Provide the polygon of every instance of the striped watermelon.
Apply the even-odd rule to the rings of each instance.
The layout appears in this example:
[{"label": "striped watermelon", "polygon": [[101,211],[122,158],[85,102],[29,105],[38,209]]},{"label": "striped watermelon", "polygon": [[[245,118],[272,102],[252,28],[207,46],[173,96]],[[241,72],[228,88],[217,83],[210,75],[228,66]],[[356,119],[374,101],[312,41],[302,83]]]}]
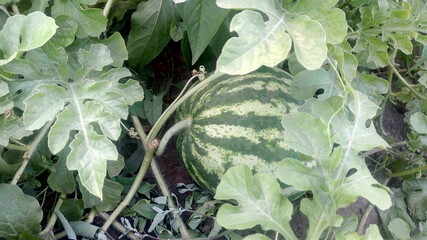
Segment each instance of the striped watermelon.
[{"label": "striped watermelon", "polygon": [[262,68],[264,69],[242,76],[220,75],[206,87],[191,96],[178,110],[176,116],[176,122],[189,118],[193,118],[191,127],[179,133],[177,137],[177,149],[184,164],[191,177],[205,190],[214,191],[224,173],[229,167],[242,164],[246,164],[256,172],[272,173],[280,161],[287,157],[294,156],[294,152],[287,148],[283,142],[283,128],[281,124],[282,117],[284,113],[297,109],[299,103],[289,95],[290,84],[290,76],[282,70]]}]

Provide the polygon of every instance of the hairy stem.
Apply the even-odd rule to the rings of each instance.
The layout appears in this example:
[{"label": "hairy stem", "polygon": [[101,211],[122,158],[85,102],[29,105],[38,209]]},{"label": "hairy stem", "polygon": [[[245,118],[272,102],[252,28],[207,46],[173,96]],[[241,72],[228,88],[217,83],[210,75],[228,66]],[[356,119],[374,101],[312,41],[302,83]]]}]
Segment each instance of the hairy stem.
[{"label": "hairy stem", "polygon": [[427,165],[424,165],[422,166],[408,170],[403,171],[395,173],[391,173],[387,172],[386,175],[390,177],[398,177],[407,175],[422,171],[426,170],[427,169]]},{"label": "hairy stem", "polygon": [[132,120],[137,133],[144,145],[145,150],[148,147],[146,146],[147,140],[147,136],[144,131],[142,126],[137,116],[132,115],[131,118]]},{"label": "hairy stem", "polygon": [[103,11],[103,15],[106,17],[108,17],[108,15],[114,2],[114,0],[108,0],[105,5]]},{"label": "hairy stem", "polygon": [[[53,213],[50,218],[45,228],[38,234],[41,236],[48,234],[53,228],[55,224],[57,219],[57,215],[53,212]],[[55,206],[54,211],[59,209],[62,205],[64,201],[63,199],[67,198],[65,193],[61,193],[61,194]]]},{"label": "hairy stem", "polygon": [[37,147],[45,135],[48,131],[50,127],[53,123],[53,121],[51,121],[46,123],[37,135],[33,142],[29,145],[28,149],[24,154],[24,159],[19,169],[18,169],[10,183],[10,184],[15,185],[16,185],[23,173],[29,161]]},{"label": "hairy stem", "polygon": [[390,60],[389,62],[389,67],[392,68],[392,69],[394,73],[401,82],[411,91],[419,98],[423,100],[427,100],[427,98],[426,97],[422,95],[414,89],[413,89],[412,85],[407,82],[401,75],[398,70],[394,67],[392,62]]},{"label": "hairy stem", "polygon": [[16,14],[20,14],[20,12],[16,4],[12,4],[11,9],[12,7],[12,11]]},{"label": "hairy stem", "polygon": [[[187,92],[181,97],[179,97],[165,110],[157,121],[150,132],[147,137],[147,139],[149,142],[156,138],[157,135],[161,128],[167,120],[178,107],[193,94],[207,85],[212,81],[222,74],[220,73],[214,73],[213,75],[198,84],[191,89]],[[191,77],[190,82],[192,78]]]},{"label": "hairy stem", "polygon": [[192,124],[192,119],[193,118],[189,117],[175,124],[170,128],[167,131],[163,136],[161,140],[158,149],[157,147],[156,155],[159,156],[163,154],[167,144],[171,138],[173,136],[180,131],[190,128]]},{"label": "hairy stem", "polygon": [[28,149],[28,147],[27,146],[23,146],[9,143],[7,146],[8,149],[11,149],[21,151],[27,151]]},{"label": "hairy stem", "polygon": [[105,233],[107,230],[114,221],[119,215],[122,211],[130,202],[137,191],[150,165],[154,152],[156,148],[154,147],[148,147],[145,153],[143,161],[141,166],[131,187],[129,191],[125,197],[122,201],[111,214],[109,218],[106,221],[101,228]]}]

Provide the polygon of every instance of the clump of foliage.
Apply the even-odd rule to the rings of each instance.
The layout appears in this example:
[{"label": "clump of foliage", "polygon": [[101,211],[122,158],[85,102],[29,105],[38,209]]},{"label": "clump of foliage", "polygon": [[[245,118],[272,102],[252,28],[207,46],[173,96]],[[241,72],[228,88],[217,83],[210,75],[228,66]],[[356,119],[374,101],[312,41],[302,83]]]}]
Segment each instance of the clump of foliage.
[{"label": "clump of foliage", "polygon": [[[425,199],[426,183],[424,158],[427,142],[427,3],[423,0],[327,0],[315,2],[308,0],[122,0],[55,0],[41,1],[19,0],[0,0],[0,205],[0,237],[8,239],[55,239],[53,229],[64,229],[55,237],[75,238],[75,234],[91,238],[104,239],[106,231],[120,214],[135,219],[132,223],[123,218],[121,225],[133,238],[149,236],[163,238],[199,236],[241,238],[233,229],[250,230],[245,239],[269,239],[271,230],[287,239],[298,239],[289,222],[296,210],[302,212],[310,223],[305,239],[382,239],[377,225],[369,226],[363,236],[363,221],[354,216],[344,217],[336,212],[363,197],[380,210],[384,238],[409,239],[423,239],[427,233]],[[283,114],[284,142],[301,155],[301,159],[287,158],[283,160],[274,175],[253,174],[247,166],[237,166],[229,169],[216,190],[214,198],[192,186],[182,185],[184,192],[193,192],[183,206],[179,206],[166,187],[153,156],[159,146],[160,131],[173,112],[196,91],[210,82],[203,69],[194,73],[202,81],[180,96],[163,111],[162,97],[167,93],[146,87],[152,61],[165,49],[170,41],[180,42],[182,53],[190,69],[203,65],[216,74],[244,75],[263,66],[281,68],[292,75],[291,95],[304,103],[297,112]],[[388,101],[405,111],[405,122],[411,128],[406,141],[397,143],[384,131],[381,135],[383,112]],[[150,165],[164,197],[152,198],[152,186],[142,181]],[[128,143],[141,145],[131,157],[124,158],[119,150]],[[378,170],[373,171],[364,160],[373,153],[377,153]],[[107,218],[101,229],[91,224],[96,213]],[[211,234],[201,232],[199,226],[207,219],[213,221]],[[138,117],[143,118],[152,125],[148,135],[144,132]],[[386,187],[390,177],[402,183],[395,188]],[[186,212],[193,213],[186,223],[181,217]],[[394,146],[406,146],[401,152],[392,150]],[[300,195],[298,207],[292,199]],[[110,216],[103,215],[108,211],[113,211]],[[165,143],[160,143],[160,154]]]}]

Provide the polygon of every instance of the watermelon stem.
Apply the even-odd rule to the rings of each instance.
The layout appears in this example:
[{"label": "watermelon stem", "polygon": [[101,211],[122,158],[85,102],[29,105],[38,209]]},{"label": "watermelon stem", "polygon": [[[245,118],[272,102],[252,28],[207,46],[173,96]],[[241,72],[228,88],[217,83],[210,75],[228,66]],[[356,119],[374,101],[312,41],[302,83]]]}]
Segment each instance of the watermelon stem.
[{"label": "watermelon stem", "polygon": [[191,127],[192,125],[192,120],[194,120],[190,117],[187,118],[179,122],[174,124],[171,128],[169,128],[162,138],[158,147],[156,153],[157,156],[161,156],[163,154],[167,144],[171,138],[173,136],[177,133],[185,129],[187,129]]},{"label": "watermelon stem", "polygon": [[[149,142],[156,138],[156,137],[160,130],[167,120],[180,105],[184,103],[187,99],[214,80],[218,77],[224,74],[222,73],[214,73],[214,74],[210,76],[206,79],[193,87],[187,92],[184,94],[181,93],[175,100],[162,114],[153,126],[147,137],[147,141]],[[198,75],[196,75],[189,80],[189,82],[194,78]]]}]

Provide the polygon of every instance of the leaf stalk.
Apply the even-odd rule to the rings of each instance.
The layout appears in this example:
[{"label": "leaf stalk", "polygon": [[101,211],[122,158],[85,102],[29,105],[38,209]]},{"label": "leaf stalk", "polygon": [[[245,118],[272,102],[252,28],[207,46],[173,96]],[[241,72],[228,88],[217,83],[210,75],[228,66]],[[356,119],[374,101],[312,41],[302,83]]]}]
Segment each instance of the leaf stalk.
[{"label": "leaf stalk", "polygon": [[392,69],[394,73],[401,82],[411,91],[419,98],[423,100],[427,100],[427,98],[426,97],[422,95],[414,89],[413,90],[412,85],[407,82],[401,75],[395,67],[394,67],[392,62],[390,61],[389,60],[389,65],[391,69]]},{"label": "leaf stalk", "polygon": [[52,215],[51,216],[46,226],[39,234],[41,236],[43,236],[47,234],[51,231],[55,224],[57,219],[57,215],[54,212],[55,210],[59,210],[63,203],[65,198],[66,198],[66,194],[62,192],[56,204]]},{"label": "leaf stalk", "polygon": [[27,151],[25,152],[23,157],[24,159],[21,165],[15,174],[13,178],[9,184],[16,185],[23,173],[27,165],[38,145],[46,134],[53,123],[54,122],[53,120],[46,123],[37,135],[34,141],[29,146]]},{"label": "leaf stalk", "polygon": [[108,15],[114,2],[114,0],[108,0],[105,5],[103,11],[103,15],[106,17],[108,17]]},{"label": "leaf stalk", "polygon": [[189,117],[175,124],[170,128],[167,131],[163,136],[161,140],[158,149],[157,147],[156,155],[159,156],[163,154],[167,144],[172,137],[173,136],[177,133],[185,129],[188,129],[192,124],[192,119],[193,118]]}]

